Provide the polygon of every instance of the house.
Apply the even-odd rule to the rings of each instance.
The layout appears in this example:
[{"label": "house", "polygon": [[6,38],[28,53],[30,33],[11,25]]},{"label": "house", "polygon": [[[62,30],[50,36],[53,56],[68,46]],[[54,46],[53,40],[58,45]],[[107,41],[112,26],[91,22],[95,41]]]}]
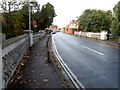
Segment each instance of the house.
[{"label": "house", "polygon": [[73,20],[69,22],[71,23],[67,25],[64,29],[64,33],[73,34],[75,33],[73,32],[78,30],[78,22],[75,20]]},{"label": "house", "polygon": [[52,30],[58,30],[58,26],[53,24],[51,25],[50,25],[49,29]]}]

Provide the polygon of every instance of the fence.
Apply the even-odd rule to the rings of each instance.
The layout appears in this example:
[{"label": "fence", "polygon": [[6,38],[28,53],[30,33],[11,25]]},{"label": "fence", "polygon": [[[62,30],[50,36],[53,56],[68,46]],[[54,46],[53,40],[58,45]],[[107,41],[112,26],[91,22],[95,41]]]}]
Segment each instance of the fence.
[{"label": "fence", "polygon": [[[2,72],[3,70],[2,75],[2,88],[7,86],[8,83],[11,77],[16,69],[16,68],[19,63],[19,62],[22,58],[25,52],[29,47],[29,36],[30,35],[26,34],[21,36],[13,38],[7,40],[2,43],[2,62],[1,60],[2,66]],[[44,33],[37,33],[33,35],[33,44],[38,40],[44,36]]]},{"label": "fence", "polygon": [[92,38],[104,40],[107,40],[107,32],[106,31],[102,31],[99,33],[88,32],[84,32],[80,31],[81,32],[75,31],[74,34],[75,35],[87,37]]}]

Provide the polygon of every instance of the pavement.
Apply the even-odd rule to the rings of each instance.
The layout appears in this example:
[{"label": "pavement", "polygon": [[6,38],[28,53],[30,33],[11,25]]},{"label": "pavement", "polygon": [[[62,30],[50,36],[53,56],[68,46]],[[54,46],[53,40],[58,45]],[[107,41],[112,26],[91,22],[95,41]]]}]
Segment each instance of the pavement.
[{"label": "pavement", "polygon": [[52,63],[46,62],[48,61],[47,58],[48,47],[46,47],[46,42],[48,38],[48,35],[46,35],[46,36],[34,44],[30,51],[27,51],[27,53],[23,58],[17,68],[14,74],[9,83],[7,88],[61,88],[61,83],[60,83],[55,71],[55,69],[53,67]]},{"label": "pavement", "polygon": [[118,57],[119,55],[120,49],[112,46],[110,45],[105,44],[96,42],[86,39],[83,37],[75,37],[77,36],[61,33],[57,33],[53,35],[53,36],[55,40],[56,45],[58,52],[59,53],[61,57],[70,69],[75,75],[77,78],[82,84],[85,88],[107,88],[103,90],[112,88],[116,90],[120,85],[118,85],[119,83],[118,79],[119,75],[118,69],[119,65],[119,61]]}]

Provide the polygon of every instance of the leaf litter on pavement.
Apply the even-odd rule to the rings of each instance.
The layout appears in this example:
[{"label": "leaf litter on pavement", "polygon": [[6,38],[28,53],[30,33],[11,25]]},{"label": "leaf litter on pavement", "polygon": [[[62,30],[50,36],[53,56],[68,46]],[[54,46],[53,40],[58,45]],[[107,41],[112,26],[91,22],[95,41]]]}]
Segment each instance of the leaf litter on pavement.
[{"label": "leaf litter on pavement", "polygon": [[28,61],[29,56],[28,55],[29,51],[28,50],[20,61],[14,73],[9,82],[7,87],[9,88],[10,87],[14,87],[16,83],[17,84],[20,84],[27,83],[27,82],[24,77],[25,76],[24,73],[23,68]]}]

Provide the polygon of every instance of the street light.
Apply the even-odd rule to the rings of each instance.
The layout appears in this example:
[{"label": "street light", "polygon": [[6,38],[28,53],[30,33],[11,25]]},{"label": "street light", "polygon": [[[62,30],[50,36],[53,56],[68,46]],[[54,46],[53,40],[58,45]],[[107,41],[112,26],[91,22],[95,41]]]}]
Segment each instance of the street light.
[{"label": "street light", "polygon": [[30,0],[29,1],[29,30],[31,30],[31,13],[30,4]]},{"label": "street light", "polygon": [[30,1],[26,0],[27,3],[28,1],[29,6],[29,30],[26,30],[24,31],[29,33],[29,47],[30,49],[33,44],[33,32],[32,34],[33,31],[31,29],[31,10],[30,6],[31,7],[30,3],[33,2],[37,1],[35,0],[30,0],[32,1],[28,0]]},{"label": "street light", "polygon": [[34,2],[36,2],[36,0],[25,0],[25,3],[26,1],[29,5],[29,30],[31,30],[31,4],[29,3]]}]

